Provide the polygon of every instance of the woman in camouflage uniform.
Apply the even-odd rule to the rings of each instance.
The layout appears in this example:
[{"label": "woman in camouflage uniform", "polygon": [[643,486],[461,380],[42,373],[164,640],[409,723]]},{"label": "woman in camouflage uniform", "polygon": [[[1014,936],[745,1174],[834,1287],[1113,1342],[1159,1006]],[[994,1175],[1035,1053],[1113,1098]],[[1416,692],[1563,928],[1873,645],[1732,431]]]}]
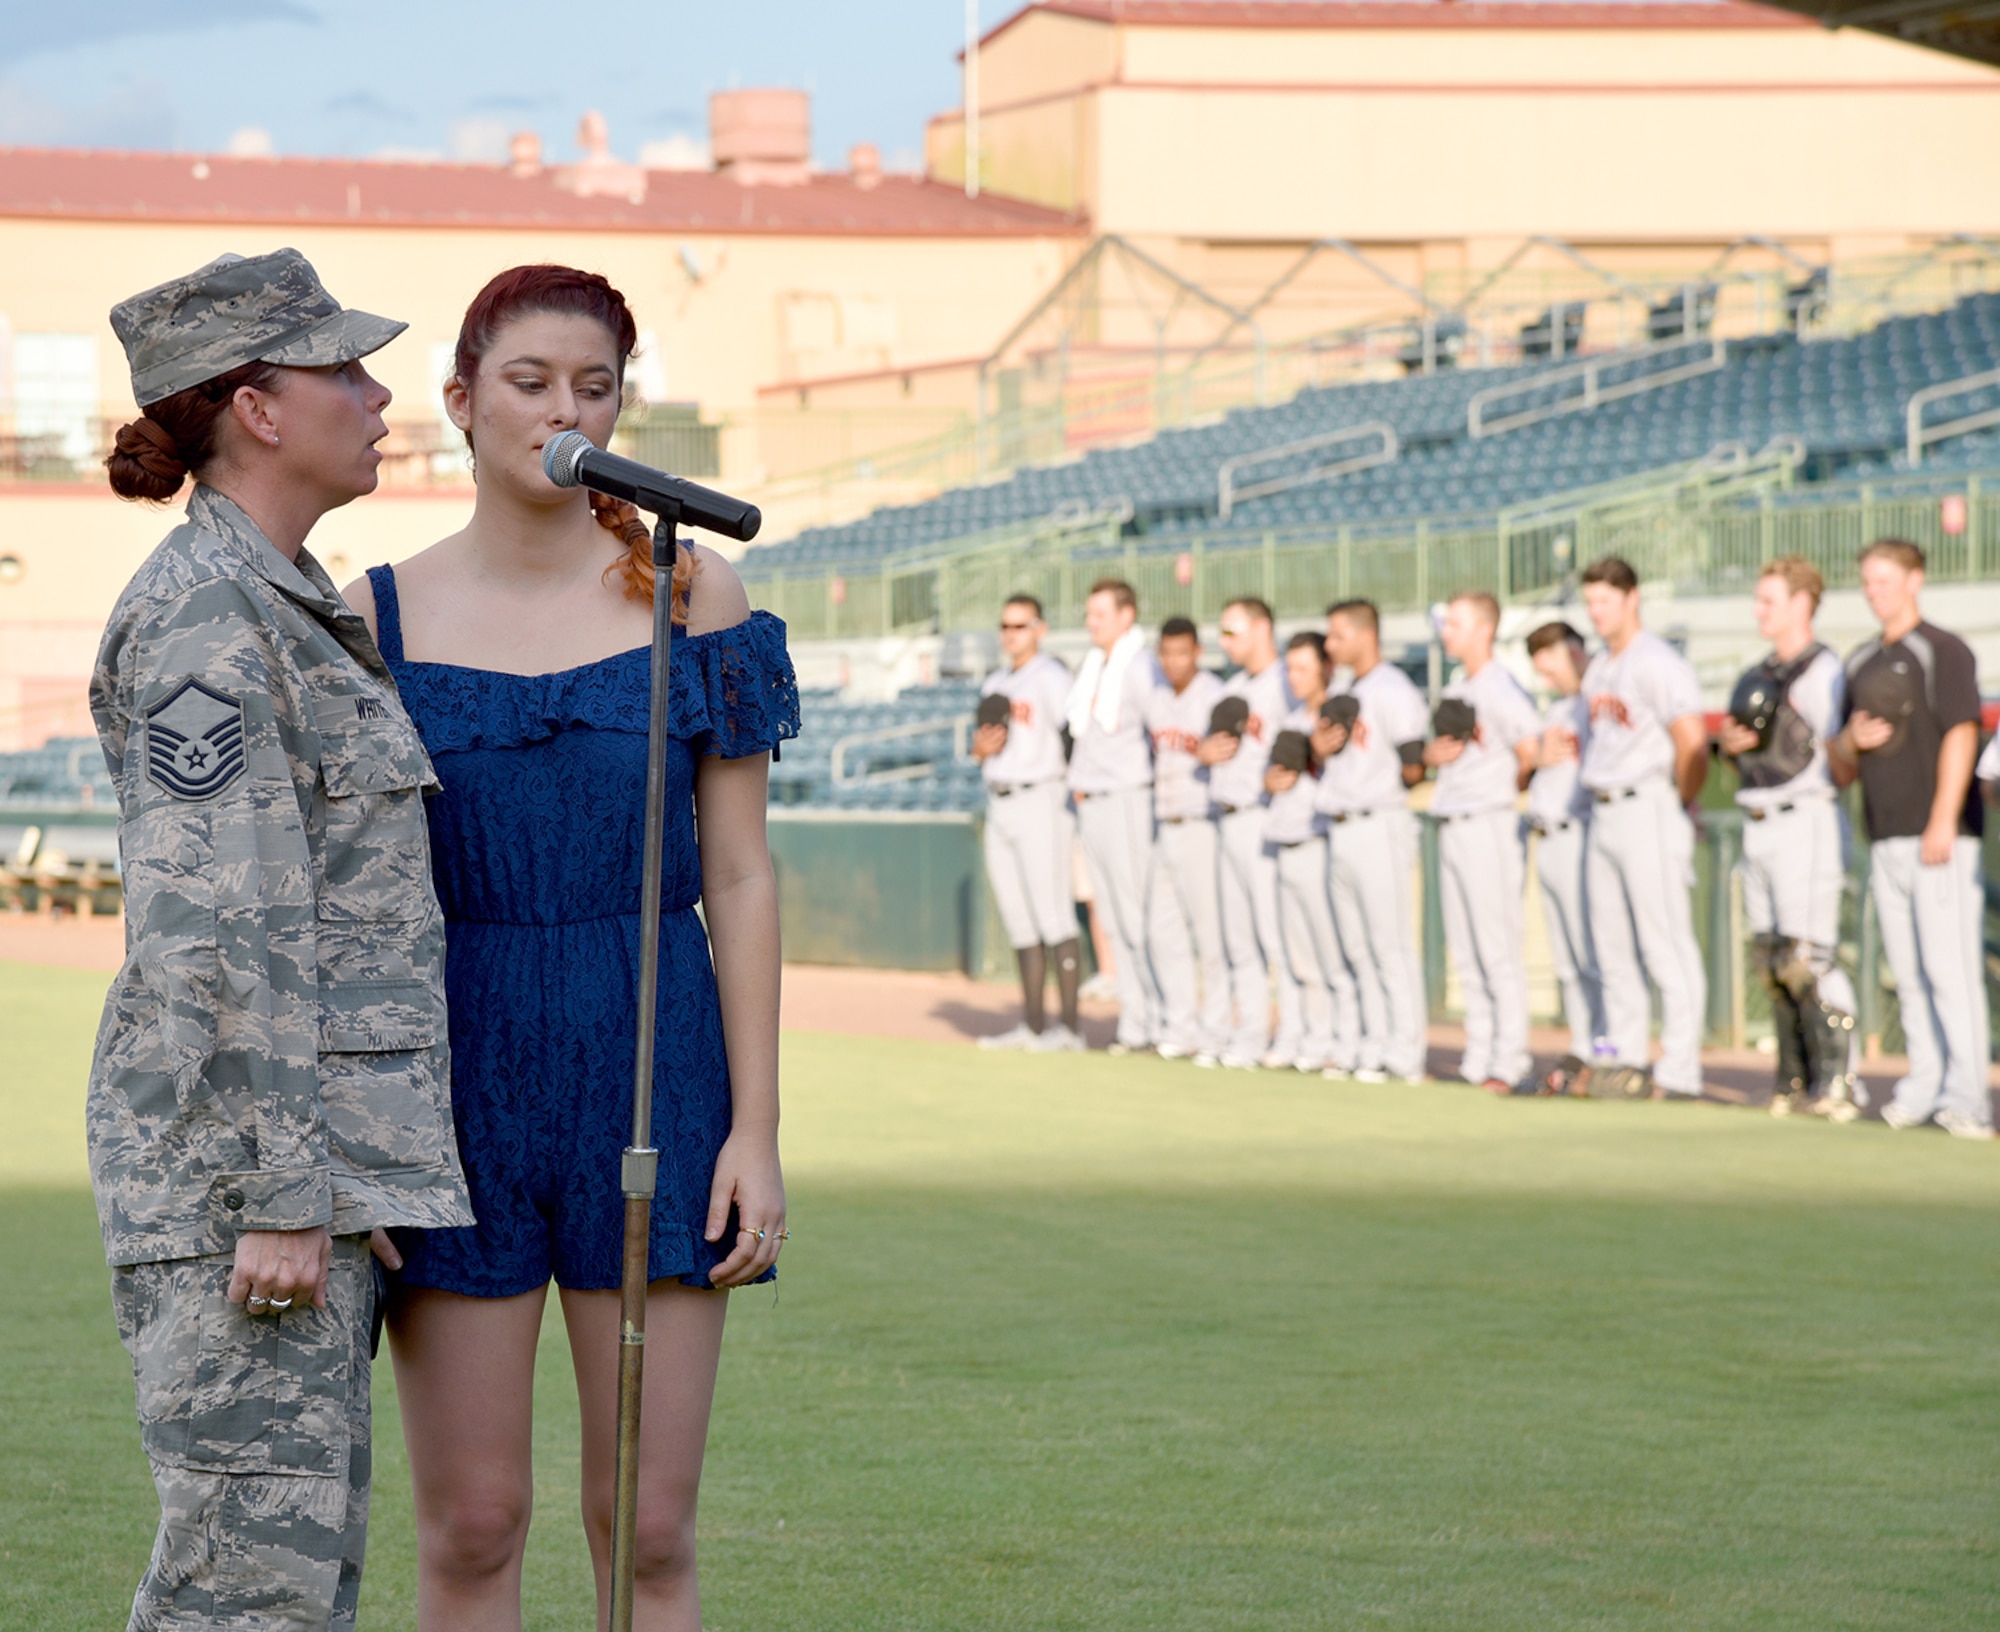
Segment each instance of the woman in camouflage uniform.
[{"label": "woman in camouflage uniform", "polygon": [[319,516],[375,488],[388,394],[359,362],[404,326],[339,307],[295,250],[227,258],[121,303],[112,314],[145,416],[120,430],[107,469],[122,497],[164,501],[195,476],[187,515],[135,574],[110,617],[92,684],[92,708],[119,800],[128,957],[107,998],[87,1099],[89,1150],[122,1339],[133,1357],[140,1425],[163,1510],[130,1627],[300,1631],[353,1626],[363,1558],[370,1468],[368,1399],[376,1281],[369,1239],[387,1225],[463,1225],[471,1218],[451,1125],[439,909],[432,889],[423,796],[434,775],[371,636],[303,545]]}]

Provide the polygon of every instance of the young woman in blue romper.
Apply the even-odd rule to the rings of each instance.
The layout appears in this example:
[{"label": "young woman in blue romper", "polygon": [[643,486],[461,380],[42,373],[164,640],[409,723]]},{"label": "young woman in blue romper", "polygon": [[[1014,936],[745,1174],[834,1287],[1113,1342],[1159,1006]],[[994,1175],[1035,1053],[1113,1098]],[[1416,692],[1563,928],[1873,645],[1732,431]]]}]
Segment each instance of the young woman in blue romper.
[{"label": "young woman in blue romper", "polygon": [[[628,1138],[647,745],[652,579],[645,526],[632,511],[552,486],[539,464],[543,441],[573,427],[607,444],[637,331],[622,298],[600,277],[555,267],[522,267],[493,279],[467,312],[445,405],[474,448],[479,489],[469,526],[395,569],[375,568],[347,596],[369,618],[443,784],[429,807],[436,881],[448,928],[447,976],[456,1119],[477,1224],[398,1236],[405,1260],[390,1333],[417,1503],[420,1627],[498,1632],[520,1627],[520,1571],[532,1504],[531,1415],[534,1357],[549,1280],[557,1284],[575,1363],[583,1426],[582,1507],[602,1604],[608,1597],[622,1204],[618,1156]],[[778,619],[752,611],[728,562],[696,546],[674,578],[686,625],[674,643],[654,1132],[662,1157],[654,1215],[638,1534],[638,1625],[700,1632],[694,1553],[696,1495],[729,1288],[770,1277],[786,1232],[777,1146],[778,914],[764,825],[769,751],[798,730],[797,690]]]}]

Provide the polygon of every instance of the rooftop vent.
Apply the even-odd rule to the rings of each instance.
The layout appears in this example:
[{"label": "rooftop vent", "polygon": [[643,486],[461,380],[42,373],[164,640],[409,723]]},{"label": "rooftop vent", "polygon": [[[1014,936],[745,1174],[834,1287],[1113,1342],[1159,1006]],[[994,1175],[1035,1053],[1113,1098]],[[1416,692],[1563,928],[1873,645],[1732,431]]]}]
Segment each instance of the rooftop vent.
[{"label": "rooftop vent", "polygon": [[809,97],[804,91],[766,88],[715,92],[710,97],[711,150],[717,170],[746,186],[803,186],[810,178],[811,131]]}]

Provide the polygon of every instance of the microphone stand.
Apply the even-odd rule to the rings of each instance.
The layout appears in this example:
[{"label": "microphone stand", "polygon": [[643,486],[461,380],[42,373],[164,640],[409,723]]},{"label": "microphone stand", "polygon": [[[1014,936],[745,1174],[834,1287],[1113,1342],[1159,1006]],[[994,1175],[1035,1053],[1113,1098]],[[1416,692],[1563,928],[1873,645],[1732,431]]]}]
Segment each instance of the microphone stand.
[{"label": "microphone stand", "polygon": [[653,535],[654,590],[644,854],[642,870],[636,1036],[631,1139],[620,1164],[624,1211],[614,1516],[611,1557],[610,1632],[631,1632],[634,1612],[636,1515],[651,1212],[657,1189],[658,1151],[652,1142],[659,948],[666,797],[666,755],[669,736],[670,660],[673,635],[673,581],[681,506],[671,498],[661,505]]}]

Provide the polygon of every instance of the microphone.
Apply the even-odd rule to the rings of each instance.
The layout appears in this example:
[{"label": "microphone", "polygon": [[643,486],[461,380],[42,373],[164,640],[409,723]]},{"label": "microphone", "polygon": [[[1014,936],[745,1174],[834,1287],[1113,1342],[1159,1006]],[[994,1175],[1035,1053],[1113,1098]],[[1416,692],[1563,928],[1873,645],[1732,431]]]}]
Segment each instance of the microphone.
[{"label": "microphone", "polygon": [[543,447],[543,471],[554,484],[563,488],[588,487],[655,513],[678,507],[679,520],[745,543],[756,537],[761,525],[761,513],[756,506],[597,448],[581,430],[567,430],[549,439]]}]

